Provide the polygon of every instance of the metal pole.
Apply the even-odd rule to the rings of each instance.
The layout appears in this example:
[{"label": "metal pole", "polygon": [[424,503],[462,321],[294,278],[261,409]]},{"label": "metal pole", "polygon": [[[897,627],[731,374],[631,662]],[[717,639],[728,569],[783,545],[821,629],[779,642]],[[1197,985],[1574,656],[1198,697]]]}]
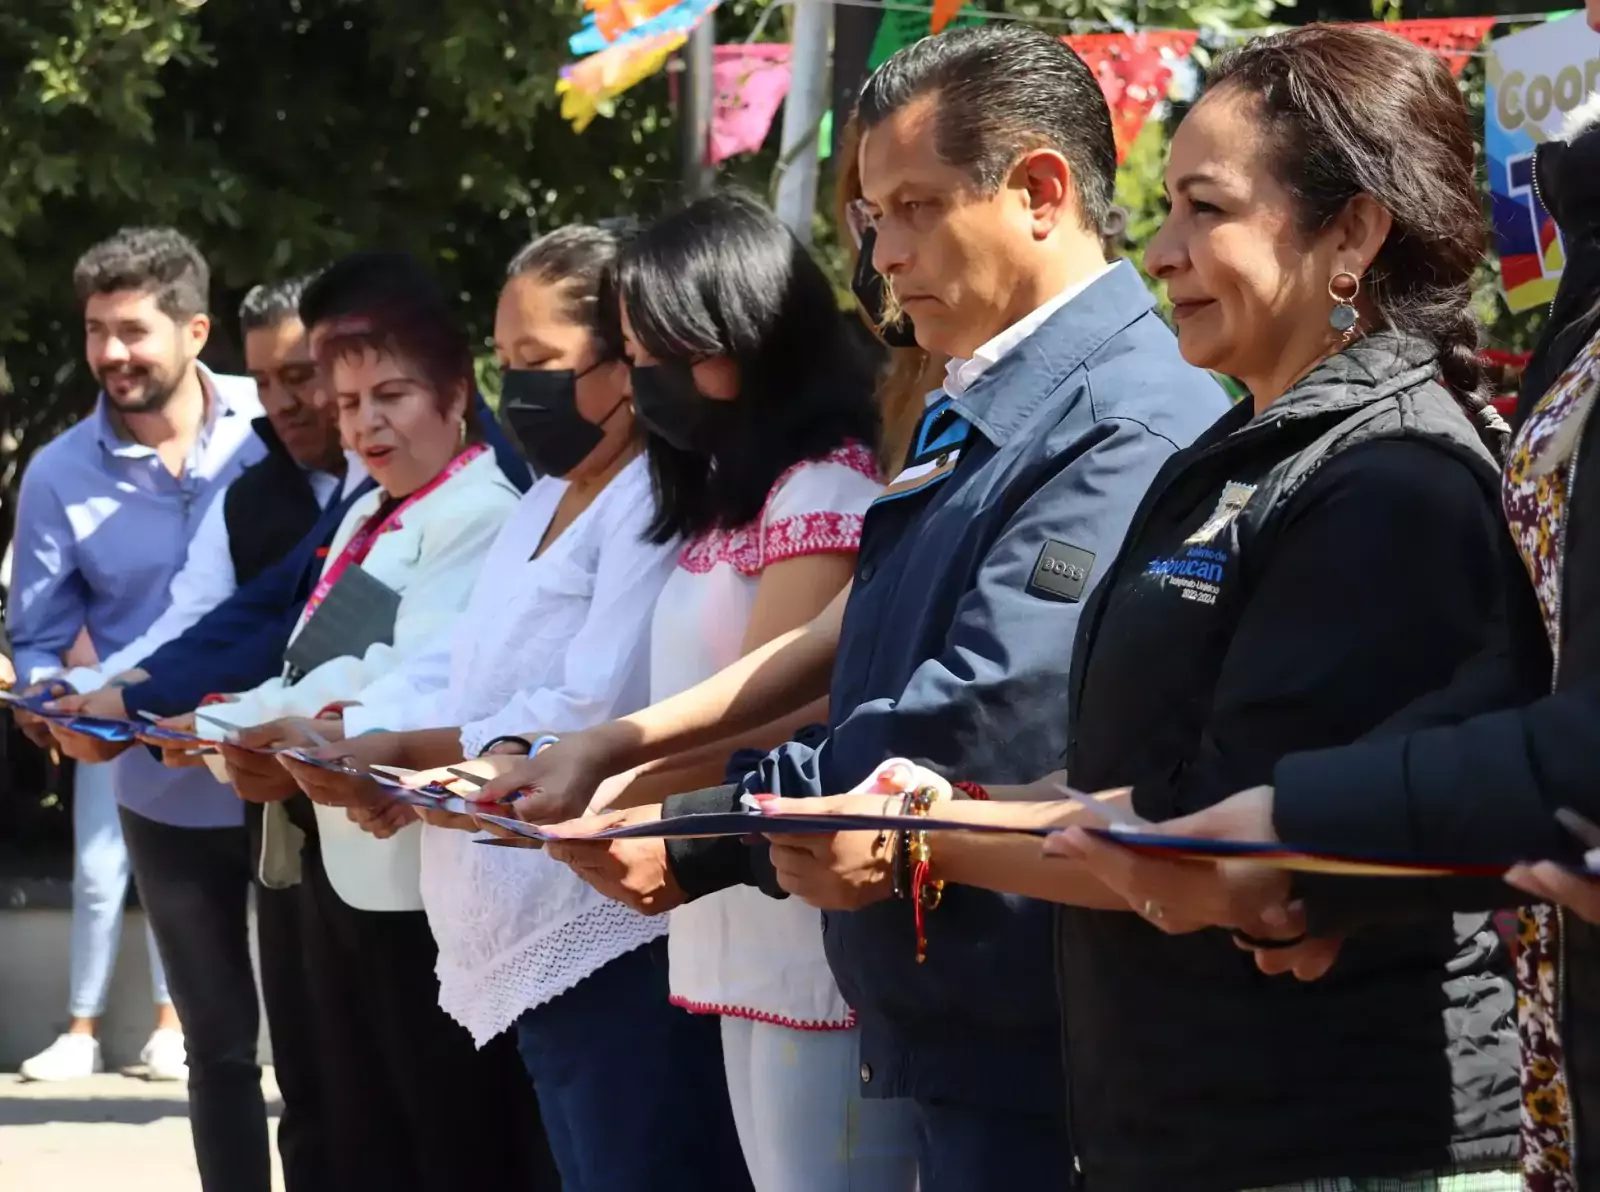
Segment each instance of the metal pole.
[{"label": "metal pole", "polygon": [[714,188],[716,169],[708,163],[709,139],[715,98],[714,59],[715,34],[713,14],[708,13],[689,36],[684,55],[685,70],[682,115],[684,182],[686,198],[692,199],[707,195]]},{"label": "metal pole", "polygon": [[817,135],[828,105],[827,86],[833,6],[830,0],[794,0],[791,61],[791,83],[784,107],[780,155],[782,170],[777,185],[776,212],[802,242],[810,244],[818,181]]}]

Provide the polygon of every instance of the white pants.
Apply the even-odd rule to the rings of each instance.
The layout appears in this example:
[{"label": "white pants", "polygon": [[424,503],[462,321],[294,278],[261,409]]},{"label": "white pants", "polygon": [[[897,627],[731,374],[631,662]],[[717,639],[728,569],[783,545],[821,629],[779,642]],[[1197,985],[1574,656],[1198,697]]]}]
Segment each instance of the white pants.
[{"label": "white pants", "polygon": [[861,1099],[858,1030],[808,1031],[726,1016],[722,1020],[723,1055],[735,1123],[755,1192],[913,1192],[917,1185],[915,1129],[909,1101]]},{"label": "white pants", "polygon": [[[131,868],[113,793],[111,764],[87,765],[79,763],[75,768],[73,813],[75,858],[70,936],[69,1014],[75,1018],[99,1018],[105,1013],[120,937]],[[165,972],[147,918],[146,933],[155,1005],[170,1004]]]}]

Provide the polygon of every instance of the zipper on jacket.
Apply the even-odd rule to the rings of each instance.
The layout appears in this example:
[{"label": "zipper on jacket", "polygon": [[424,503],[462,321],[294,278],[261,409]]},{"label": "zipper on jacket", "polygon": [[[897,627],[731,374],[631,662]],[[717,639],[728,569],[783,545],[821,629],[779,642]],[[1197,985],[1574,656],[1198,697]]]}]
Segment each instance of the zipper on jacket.
[{"label": "zipper on jacket", "polygon": [[[1533,162],[1530,167],[1531,185],[1532,192],[1540,210],[1550,216],[1552,223],[1556,226],[1558,238],[1560,238],[1560,230],[1544,201],[1538,179],[1537,158],[1536,153]],[[1547,307],[1546,313],[1547,317],[1553,313],[1555,305],[1555,300],[1553,296]],[[1563,252],[1565,255],[1565,244],[1563,239]],[[1537,227],[1535,231],[1537,240]]]},{"label": "zipper on jacket", "polygon": [[1069,1146],[1072,1154],[1072,1170],[1068,1176],[1068,1187],[1072,1192],[1076,1192],[1083,1187],[1083,1170],[1074,1119],[1074,1107],[1070,1062],[1070,1047],[1066,1017],[1066,992],[1065,951],[1062,945],[1063,924],[1061,920],[1066,908],[1054,907],[1052,915],[1052,939],[1058,1004],[1062,1007],[1059,1038],[1064,1088],[1064,1114]]},{"label": "zipper on jacket", "polygon": [[[1566,583],[1567,537],[1575,495],[1582,441],[1589,415],[1593,407],[1592,402],[1583,412],[1575,439],[1572,458],[1567,467],[1565,502],[1566,506],[1557,538],[1557,558],[1558,580],[1555,594],[1553,616],[1555,631],[1552,635],[1552,694],[1557,690],[1560,675],[1564,634],[1564,592]],[[1575,1181],[1577,1172],[1578,1136],[1574,1095],[1567,1059],[1566,1035],[1567,1009],[1566,983],[1567,971],[1567,921],[1559,905],[1556,909],[1558,931],[1556,1020],[1562,1033],[1560,1070],[1566,1095],[1566,1120],[1569,1148],[1569,1167]]]}]

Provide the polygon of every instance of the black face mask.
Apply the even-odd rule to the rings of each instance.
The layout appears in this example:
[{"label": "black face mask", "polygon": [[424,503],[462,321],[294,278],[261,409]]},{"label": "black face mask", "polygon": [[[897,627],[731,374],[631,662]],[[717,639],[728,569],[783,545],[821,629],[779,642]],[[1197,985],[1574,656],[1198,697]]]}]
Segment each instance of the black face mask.
[{"label": "black face mask", "polygon": [[635,415],[647,429],[676,449],[713,459],[726,441],[728,424],[735,414],[734,403],[706,398],[697,388],[690,365],[675,362],[633,367],[631,374]]},{"label": "black face mask", "polygon": [[509,436],[517,443],[537,475],[563,477],[578,467],[604,438],[603,425],[627,399],[620,399],[598,424],[586,420],[577,408],[576,382],[599,364],[581,373],[570,370],[507,369],[502,374],[500,418]]},{"label": "black face mask", "polygon": [[852,282],[852,291],[867,317],[882,341],[891,348],[917,347],[914,328],[909,317],[903,314],[894,322],[884,326],[886,288],[884,278],[871,266],[876,237],[876,228],[868,228],[862,235],[855,272]]}]

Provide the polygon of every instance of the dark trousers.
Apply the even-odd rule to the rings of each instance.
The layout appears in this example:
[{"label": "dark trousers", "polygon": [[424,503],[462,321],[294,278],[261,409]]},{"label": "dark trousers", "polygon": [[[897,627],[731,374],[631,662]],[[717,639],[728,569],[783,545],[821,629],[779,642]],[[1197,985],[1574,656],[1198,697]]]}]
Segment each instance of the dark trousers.
[{"label": "dark trousers", "polygon": [[[311,901],[303,884],[278,891],[256,884],[256,914],[261,988],[272,1046],[275,1074],[282,1100],[276,1140],[287,1192],[341,1192],[330,1167],[322,1094],[317,1023],[305,963],[305,945],[311,919]],[[252,869],[259,854],[262,807],[247,803],[246,811]]]},{"label": "dark trousers", "polygon": [[315,841],[308,841],[302,857],[303,884],[310,899],[310,921],[303,940],[305,969],[317,1022],[327,1145],[339,1190],[381,1189],[385,1192],[458,1192],[462,1189],[523,1192],[560,1187],[549,1158],[535,1098],[518,1060],[514,1039],[507,1033],[478,1051],[467,1032],[438,1008],[437,949],[423,912],[363,912],[343,903],[328,881]]},{"label": "dark trousers", "polygon": [[166,969],[173,1003],[182,1020],[187,1050],[191,1131],[204,1192],[270,1192],[270,1168],[267,1122],[257,1052],[259,1012],[248,941],[249,846],[245,828],[183,828],[162,824],[119,807],[132,870]]},{"label": "dark trousers", "polygon": [[729,1103],[718,1016],[689,1014],[668,1004],[667,942],[664,937],[608,963],[563,994],[525,1012],[517,1022],[517,1042],[540,1103],[544,1124],[565,1192],[749,1192],[750,1186]]},{"label": "dark trousers", "polygon": [[920,1100],[914,1102],[918,1153],[919,1192],[987,1192],[991,1189],[1062,1189],[1075,1187],[1073,1155],[1063,1114],[1058,1116]]}]

